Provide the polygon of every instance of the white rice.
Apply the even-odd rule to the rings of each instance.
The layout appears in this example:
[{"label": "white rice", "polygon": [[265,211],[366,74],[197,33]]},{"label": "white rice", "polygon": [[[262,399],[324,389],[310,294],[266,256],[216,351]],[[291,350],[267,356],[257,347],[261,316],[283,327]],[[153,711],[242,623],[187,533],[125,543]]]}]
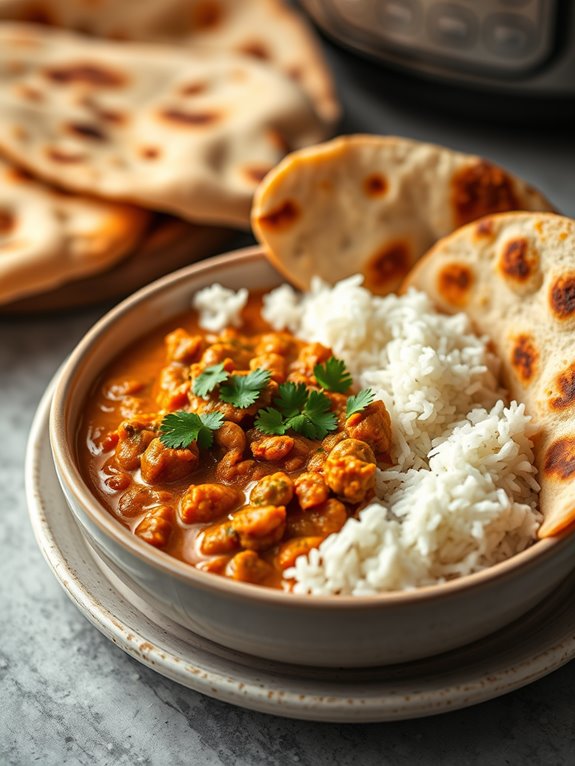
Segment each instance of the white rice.
[{"label": "white rice", "polygon": [[295,580],[295,592],[319,594],[367,594],[418,587],[475,572],[507,558],[529,546],[540,522],[531,437],[535,431],[522,405],[512,402],[507,408],[497,383],[498,359],[488,351],[486,339],[475,336],[466,314],[447,316],[436,312],[427,296],[412,290],[403,296],[375,297],[361,286],[362,278],[358,275],[330,287],[315,279],[309,294],[300,297],[286,284],[264,297],[264,317],[276,330],[287,328],[303,339],[330,345],[335,355],[345,360],[358,386],[372,388],[391,413],[396,464],[389,470],[377,470],[377,499],[335,534],[284,573]]},{"label": "white rice", "polygon": [[241,313],[247,302],[249,294],[247,288],[242,288],[236,292],[217,283],[210,286],[198,291],[195,295],[192,302],[193,307],[199,314],[199,325],[204,329],[210,332],[219,332],[229,326],[239,327],[241,323]]}]

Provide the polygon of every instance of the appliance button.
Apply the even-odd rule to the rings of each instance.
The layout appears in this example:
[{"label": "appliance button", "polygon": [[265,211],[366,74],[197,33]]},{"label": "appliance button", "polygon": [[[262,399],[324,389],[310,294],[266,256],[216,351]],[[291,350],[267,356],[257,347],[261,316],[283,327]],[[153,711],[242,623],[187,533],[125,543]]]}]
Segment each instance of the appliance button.
[{"label": "appliance button", "polygon": [[502,57],[511,58],[521,58],[530,52],[538,43],[536,27],[529,21],[523,17],[515,14],[494,14],[485,20],[484,31],[485,45],[494,53]]},{"label": "appliance button", "polygon": [[443,46],[458,48],[465,48],[474,44],[477,33],[477,23],[474,14],[464,7],[450,3],[443,3],[433,6],[428,15],[428,26],[430,35],[434,42]]},{"label": "appliance button", "polygon": [[418,4],[415,0],[384,0],[378,4],[378,16],[381,24],[385,26],[384,32],[407,34],[413,33],[416,29],[419,23],[420,15]]}]

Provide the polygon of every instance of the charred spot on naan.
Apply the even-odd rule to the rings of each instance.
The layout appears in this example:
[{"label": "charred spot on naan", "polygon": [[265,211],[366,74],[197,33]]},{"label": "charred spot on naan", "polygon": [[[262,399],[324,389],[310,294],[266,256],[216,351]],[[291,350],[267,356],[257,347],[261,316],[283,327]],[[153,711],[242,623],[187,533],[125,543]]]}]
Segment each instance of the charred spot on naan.
[{"label": "charred spot on naan", "polygon": [[90,62],[78,62],[65,65],[46,67],[43,72],[44,76],[52,82],[63,85],[72,85],[79,84],[103,88],[119,88],[127,85],[127,79],[126,75],[109,67],[105,67],[98,63]]},{"label": "charred spot on naan", "polygon": [[4,236],[9,234],[13,229],[15,225],[15,218],[12,212],[6,209],[0,208],[0,236]]},{"label": "charred spot on naan", "polygon": [[498,270],[508,286],[512,289],[521,293],[532,292],[539,288],[543,278],[539,266],[539,256],[528,240],[524,237],[517,237],[506,242],[501,250],[498,262]]},{"label": "charred spot on naan", "polygon": [[575,273],[570,273],[556,278],[552,284],[549,293],[549,301],[551,310],[556,319],[563,321],[570,319],[575,313]]},{"label": "charred spot on naan", "polygon": [[437,274],[436,281],[437,289],[440,296],[450,305],[460,308],[464,307],[468,302],[474,282],[474,274],[470,267],[466,264],[459,262],[451,262],[443,266]]},{"label": "charred spot on naan", "polygon": [[242,169],[244,177],[251,183],[256,184],[263,180],[264,177],[269,173],[272,168],[268,165],[263,165],[261,166],[247,166]]},{"label": "charred spot on naan", "polygon": [[192,28],[198,30],[212,29],[220,25],[224,15],[223,8],[221,4],[216,0],[205,0],[196,3],[192,9],[192,15],[191,20]]},{"label": "charred spot on naan", "polygon": [[546,476],[564,481],[572,478],[575,473],[575,435],[569,435],[561,437],[552,443],[547,450],[545,455],[543,468]]},{"label": "charred spot on naan", "polygon": [[45,97],[44,93],[38,89],[28,84],[22,84],[18,86],[17,91],[18,95],[30,102],[35,103],[39,103],[43,101]]},{"label": "charred spot on naan", "polygon": [[548,396],[549,408],[553,410],[563,410],[575,404],[575,361],[556,375],[552,385],[548,391]]},{"label": "charred spot on naan", "polygon": [[386,178],[380,173],[372,173],[365,178],[363,186],[365,194],[369,197],[376,197],[383,196],[386,192],[388,188],[388,183]]},{"label": "charred spot on naan", "polygon": [[47,158],[56,163],[67,164],[71,164],[83,162],[87,159],[87,155],[81,153],[65,151],[56,147],[48,147],[45,153]]},{"label": "charred spot on naan", "polygon": [[413,260],[412,252],[408,242],[404,240],[398,240],[388,243],[372,255],[363,268],[366,287],[375,293],[385,294],[393,290],[398,286],[409,271]]},{"label": "charred spot on naan", "polygon": [[86,108],[95,116],[105,122],[116,125],[125,124],[128,120],[128,115],[120,110],[102,106],[102,105],[91,96],[82,96],[79,102],[81,106]]},{"label": "charred spot on naan", "polygon": [[54,14],[53,9],[48,9],[45,4],[32,2],[19,13],[19,19],[22,21],[35,24],[39,24],[47,26],[58,26],[60,23]]},{"label": "charred spot on naan", "polygon": [[288,199],[275,209],[261,216],[257,219],[257,223],[263,228],[276,231],[288,229],[294,224],[300,216],[300,210],[295,201]]},{"label": "charred spot on naan", "polygon": [[256,40],[252,40],[241,45],[236,48],[236,52],[262,61],[269,61],[272,57],[267,47],[263,42]]},{"label": "charred spot on naan", "polygon": [[207,83],[198,81],[199,82],[195,82],[185,83],[179,87],[178,92],[181,95],[186,97],[198,95],[205,92],[207,88]]},{"label": "charred spot on naan", "polygon": [[154,146],[145,146],[139,148],[138,152],[141,157],[146,160],[153,160],[158,159],[161,155],[161,151],[160,147]]},{"label": "charred spot on naan", "polygon": [[179,109],[174,107],[165,109],[159,112],[160,119],[174,125],[190,127],[207,127],[212,125],[219,121],[222,117],[221,113],[213,111],[192,111]]},{"label": "charred spot on naan", "polygon": [[508,175],[500,168],[484,160],[480,160],[462,168],[453,176],[452,181],[451,198],[456,226],[461,226],[485,215],[513,210],[519,207],[512,181]]},{"label": "charred spot on naan", "polygon": [[95,141],[103,141],[107,140],[107,135],[100,127],[91,123],[81,123],[76,122],[72,123],[65,124],[65,131],[73,136]]},{"label": "charred spot on naan", "polygon": [[494,234],[494,223],[492,218],[487,217],[480,219],[474,230],[474,237],[477,239],[491,239]]},{"label": "charred spot on naan", "polygon": [[525,385],[529,384],[536,375],[538,366],[539,353],[533,337],[528,334],[520,334],[513,338],[510,360],[513,369],[518,379]]}]

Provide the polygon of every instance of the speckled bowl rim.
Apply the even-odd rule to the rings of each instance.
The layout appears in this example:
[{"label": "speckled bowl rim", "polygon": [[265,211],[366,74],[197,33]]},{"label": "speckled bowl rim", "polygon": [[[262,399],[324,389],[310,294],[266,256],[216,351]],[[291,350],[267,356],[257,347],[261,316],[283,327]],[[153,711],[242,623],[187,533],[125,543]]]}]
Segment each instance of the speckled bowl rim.
[{"label": "speckled bowl rim", "polygon": [[107,313],[91,328],[77,345],[63,365],[56,381],[50,414],[50,442],[57,471],[67,490],[93,523],[105,534],[133,555],[155,568],[204,590],[222,593],[240,600],[255,600],[279,607],[351,611],[369,606],[380,608],[434,601],[495,582],[559,553],[564,547],[570,546],[575,529],[559,537],[539,540],[527,549],[511,558],[479,572],[445,583],[422,587],[413,590],[362,596],[321,596],[290,593],[246,583],[236,582],[201,571],[144,542],[122,526],[97,500],[84,480],[76,463],[73,446],[64,438],[67,431],[68,412],[71,404],[75,380],[80,378],[84,360],[111,330],[118,319],[141,308],[153,296],[170,292],[176,285],[194,278],[213,274],[213,281],[218,279],[218,272],[241,264],[244,268],[263,260],[269,265],[262,249],[256,246],[225,254],[191,265],[158,280],[136,292]]}]

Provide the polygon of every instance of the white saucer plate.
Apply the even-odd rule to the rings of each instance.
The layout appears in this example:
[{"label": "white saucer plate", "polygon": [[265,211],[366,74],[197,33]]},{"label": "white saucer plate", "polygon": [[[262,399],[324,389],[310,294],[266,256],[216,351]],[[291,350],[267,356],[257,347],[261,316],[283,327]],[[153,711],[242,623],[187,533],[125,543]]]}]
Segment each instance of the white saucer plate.
[{"label": "white saucer plate", "polygon": [[73,602],[95,627],[131,656],[170,679],[206,695],[250,709],[286,717],[318,721],[347,722],[371,722],[408,719],[441,713],[486,701],[537,680],[575,658],[575,571],[546,602],[518,621],[478,643],[432,658],[401,665],[364,669],[319,669],[276,663],[228,650],[195,634],[162,616],[125,589],[93,556],[65,503],[54,469],[48,435],[48,419],[51,397],[51,387],[40,403],[29,438],[26,465],[26,487],[29,512],[36,540],[52,571]]}]

